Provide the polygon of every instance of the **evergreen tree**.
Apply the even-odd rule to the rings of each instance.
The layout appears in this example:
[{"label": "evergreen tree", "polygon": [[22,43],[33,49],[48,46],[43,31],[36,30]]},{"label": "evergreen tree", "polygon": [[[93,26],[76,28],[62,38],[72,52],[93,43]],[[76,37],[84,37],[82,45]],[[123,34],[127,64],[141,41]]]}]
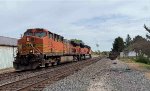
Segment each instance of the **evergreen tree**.
[{"label": "evergreen tree", "polygon": [[130,45],[132,40],[129,34],[128,34],[126,39],[125,46],[127,49]]},{"label": "evergreen tree", "polygon": [[117,38],[116,38],[113,44],[113,48],[112,51],[117,52],[122,52],[124,48],[124,43],[123,38],[119,37]]}]

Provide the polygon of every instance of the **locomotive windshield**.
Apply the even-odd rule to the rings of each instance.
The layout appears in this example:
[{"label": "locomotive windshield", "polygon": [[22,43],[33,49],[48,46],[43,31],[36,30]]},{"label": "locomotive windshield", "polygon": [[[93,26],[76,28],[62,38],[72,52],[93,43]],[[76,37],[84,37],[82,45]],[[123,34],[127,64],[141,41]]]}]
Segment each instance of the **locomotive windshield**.
[{"label": "locomotive windshield", "polygon": [[24,34],[24,36],[33,36],[40,37],[41,38],[46,36],[47,34],[47,32],[45,31],[42,30],[44,29],[28,29]]},{"label": "locomotive windshield", "polygon": [[42,37],[46,36],[46,32],[35,32],[35,36],[38,37],[42,38]]},{"label": "locomotive windshield", "polygon": [[28,32],[24,33],[24,36],[32,36],[34,34],[31,32]]}]

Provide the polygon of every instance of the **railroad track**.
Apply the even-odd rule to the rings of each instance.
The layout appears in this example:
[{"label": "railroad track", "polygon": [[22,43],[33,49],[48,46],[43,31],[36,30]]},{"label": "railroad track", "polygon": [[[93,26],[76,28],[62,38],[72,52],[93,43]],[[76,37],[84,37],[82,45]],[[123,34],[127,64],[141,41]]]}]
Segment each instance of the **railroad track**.
[{"label": "railroad track", "polygon": [[[69,64],[56,67],[52,69],[45,69],[43,73],[43,71],[38,72],[38,74],[31,75],[25,78],[20,79],[12,81],[10,80],[12,79],[8,79],[7,81],[9,80],[11,81],[6,83],[0,84],[0,91],[21,91],[34,90],[38,91],[36,90],[42,90],[47,84],[51,84],[56,81],[61,79],[69,75],[74,73],[74,72],[79,70],[86,66],[98,61],[101,58],[92,58],[94,59],[90,59],[82,61],[76,62]],[[13,78],[15,75],[14,73]],[[25,72],[24,75],[26,74]]]},{"label": "railroad track", "polygon": [[37,75],[43,74],[47,72],[47,70],[50,71],[54,69],[52,68],[56,69],[57,67],[69,64],[71,63],[65,63],[67,64],[63,64],[51,67],[38,69],[34,70],[27,71],[17,72],[12,72],[1,74],[0,75],[0,86],[4,85],[5,84],[15,82],[19,80],[26,79],[34,76]]},{"label": "railroad track", "polygon": [[46,70],[53,68],[54,67],[50,67],[46,69],[42,68],[44,69],[38,69],[29,71],[19,72],[15,72],[5,73],[0,75],[0,86],[5,84],[14,82],[20,80],[32,77],[33,76],[45,73],[45,69]]}]

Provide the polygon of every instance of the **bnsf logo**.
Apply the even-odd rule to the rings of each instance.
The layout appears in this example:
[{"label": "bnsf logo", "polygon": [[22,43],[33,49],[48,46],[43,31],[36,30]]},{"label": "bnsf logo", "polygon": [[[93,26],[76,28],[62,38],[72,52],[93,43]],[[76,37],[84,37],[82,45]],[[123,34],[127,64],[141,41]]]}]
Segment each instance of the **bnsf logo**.
[{"label": "bnsf logo", "polygon": [[37,47],[43,47],[43,44],[23,44],[25,45],[18,45],[21,47],[22,46],[22,48],[26,48]]}]

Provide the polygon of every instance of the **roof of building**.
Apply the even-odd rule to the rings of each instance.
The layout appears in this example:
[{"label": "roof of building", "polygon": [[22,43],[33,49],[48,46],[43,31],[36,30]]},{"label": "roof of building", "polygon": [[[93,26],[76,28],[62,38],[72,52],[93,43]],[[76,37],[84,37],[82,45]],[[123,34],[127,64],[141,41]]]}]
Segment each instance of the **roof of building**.
[{"label": "roof of building", "polygon": [[17,40],[19,39],[13,38],[8,37],[0,36],[0,45],[5,46],[17,46]]}]

